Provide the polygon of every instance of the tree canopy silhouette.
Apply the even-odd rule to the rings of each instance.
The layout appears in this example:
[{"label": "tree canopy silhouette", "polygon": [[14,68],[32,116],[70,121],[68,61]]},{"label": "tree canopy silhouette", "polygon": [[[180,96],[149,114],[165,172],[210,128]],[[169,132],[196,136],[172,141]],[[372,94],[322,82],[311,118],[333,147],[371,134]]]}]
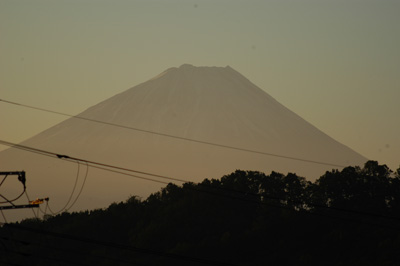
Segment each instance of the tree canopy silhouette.
[{"label": "tree canopy silhouette", "polygon": [[396,265],[400,258],[398,252],[400,245],[400,168],[394,172],[385,165],[380,165],[375,161],[368,161],[363,168],[350,166],[340,170],[328,171],[313,183],[293,173],[284,174],[273,172],[268,175],[260,172],[238,170],[219,179],[206,179],[200,183],[186,183],[181,186],[170,183],[160,191],[151,195],[144,201],[134,196],[123,202],[111,204],[108,208],[74,213],[64,213],[44,220],[32,219],[0,227],[1,261],[13,265],[186,265],[383,265]]}]

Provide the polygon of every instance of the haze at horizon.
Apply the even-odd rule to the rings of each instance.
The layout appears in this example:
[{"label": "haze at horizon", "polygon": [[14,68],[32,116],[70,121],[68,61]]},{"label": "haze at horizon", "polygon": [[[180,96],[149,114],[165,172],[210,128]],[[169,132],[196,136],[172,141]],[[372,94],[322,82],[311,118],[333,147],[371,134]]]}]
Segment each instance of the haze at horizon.
[{"label": "haze at horizon", "polygon": [[[394,170],[398,168],[400,155],[400,126],[398,122],[400,90],[399,86],[400,54],[399,18],[400,4],[395,1],[214,1],[79,1],[0,1],[0,8],[0,62],[1,98],[75,114],[101,101],[149,79],[170,67],[177,67],[185,63],[201,66],[231,66],[287,107],[332,137],[370,159],[384,163]],[[22,141],[59,122],[65,118],[0,104],[0,120],[7,125],[2,131],[1,139],[17,142]]]}]

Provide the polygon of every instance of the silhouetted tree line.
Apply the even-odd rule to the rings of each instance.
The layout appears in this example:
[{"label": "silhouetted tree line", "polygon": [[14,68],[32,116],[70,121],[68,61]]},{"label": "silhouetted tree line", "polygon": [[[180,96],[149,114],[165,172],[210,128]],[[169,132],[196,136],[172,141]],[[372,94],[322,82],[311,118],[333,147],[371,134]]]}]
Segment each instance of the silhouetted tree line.
[{"label": "silhouetted tree line", "polygon": [[206,179],[199,184],[186,183],[181,186],[171,184],[144,200],[133,197],[124,202],[111,204],[108,208],[75,213],[64,213],[44,220],[32,219],[4,226],[0,230],[0,265],[294,265],[400,265],[400,168],[394,173],[385,165],[380,165],[375,161],[368,161],[363,168],[353,167],[329,171],[313,183],[292,173],[285,175],[273,172],[269,175],[259,172],[238,170],[219,179]]}]

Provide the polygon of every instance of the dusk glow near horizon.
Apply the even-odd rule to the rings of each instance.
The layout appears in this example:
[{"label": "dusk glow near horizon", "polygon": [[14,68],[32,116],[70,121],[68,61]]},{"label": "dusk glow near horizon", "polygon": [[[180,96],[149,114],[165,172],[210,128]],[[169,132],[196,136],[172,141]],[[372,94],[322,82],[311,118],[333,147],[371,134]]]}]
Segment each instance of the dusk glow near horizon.
[{"label": "dusk glow near horizon", "polygon": [[[229,1],[121,1],[44,1],[12,1],[0,0],[0,99],[76,115],[98,103],[152,78],[170,67],[178,67],[185,63],[197,66],[230,66],[288,108],[331,137],[368,158],[396,170],[400,164],[400,50],[400,1]],[[19,143],[66,119],[65,117],[15,106],[0,102],[1,140]],[[3,151],[7,146],[0,146]]]}]

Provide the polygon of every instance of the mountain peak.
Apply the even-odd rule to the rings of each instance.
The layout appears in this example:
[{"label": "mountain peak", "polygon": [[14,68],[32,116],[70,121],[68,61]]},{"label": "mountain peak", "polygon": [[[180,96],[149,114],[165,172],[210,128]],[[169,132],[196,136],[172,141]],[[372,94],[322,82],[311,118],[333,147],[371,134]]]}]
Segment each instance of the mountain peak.
[{"label": "mountain peak", "polygon": [[226,67],[210,66],[193,66],[195,65],[184,63],[186,64],[182,64],[179,68],[180,69],[184,69],[201,68],[207,68],[211,69],[209,68],[220,69],[232,69],[228,64]]},{"label": "mountain peak", "polygon": [[179,68],[181,69],[194,68],[194,66],[190,64],[182,64]]}]

